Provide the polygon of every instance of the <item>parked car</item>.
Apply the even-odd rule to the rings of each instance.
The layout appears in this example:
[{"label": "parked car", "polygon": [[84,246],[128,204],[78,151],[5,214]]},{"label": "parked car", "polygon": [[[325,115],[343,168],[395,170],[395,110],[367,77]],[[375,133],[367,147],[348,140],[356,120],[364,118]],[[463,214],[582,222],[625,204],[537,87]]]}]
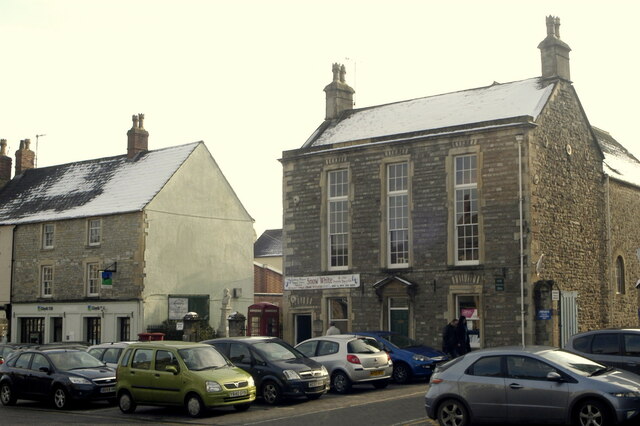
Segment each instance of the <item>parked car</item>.
[{"label": "parked car", "polygon": [[25,349],[34,345],[29,344],[18,343],[5,343],[0,345],[0,364],[4,363],[8,359],[9,355],[20,349]]},{"label": "parked car", "polygon": [[255,380],[258,393],[267,404],[277,404],[284,398],[305,397],[309,399],[317,399],[329,390],[329,376],[327,370],[319,363],[307,357],[284,341],[275,337],[231,337],[208,340],[203,342],[212,345],[230,359],[234,364],[250,373]]},{"label": "parked car", "polygon": [[104,363],[108,366],[113,368],[117,368],[118,362],[125,349],[131,344],[137,342],[129,341],[124,341],[122,342],[118,342],[104,343],[92,346],[87,349],[88,353]]},{"label": "parked car", "polygon": [[17,352],[8,359],[4,364],[0,365],[0,400],[3,405],[14,405],[18,399],[39,400],[49,400],[57,409],[66,409],[73,401],[88,401],[109,400],[115,402],[115,388],[116,380],[115,371],[82,350],[74,349],[46,348],[42,349],[28,348]]},{"label": "parked car", "polygon": [[393,373],[392,378],[397,383],[407,383],[416,378],[424,379],[429,378],[436,364],[448,360],[449,356],[443,352],[428,346],[422,344],[408,337],[398,333],[389,331],[370,331],[366,332],[355,332],[356,335],[368,336],[376,339],[381,348],[389,353],[393,364]]},{"label": "parked car", "polygon": [[504,423],[571,423],[581,426],[611,425],[620,422],[637,420],[640,412],[640,376],[626,371],[615,369],[561,349],[543,346],[509,347],[477,350],[438,366],[430,378],[430,385],[425,397],[426,414],[432,419],[437,419],[440,425],[467,425],[473,422]]},{"label": "parked car", "polygon": [[192,342],[172,341],[151,341],[130,344],[121,357],[117,369],[117,384],[116,389],[119,407],[123,413],[132,413],[138,405],[183,406],[191,417],[199,417],[206,409],[223,406],[232,406],[238,411],[245,411],[256,398],[255,382],[249,374],[233,365],[221,354],[209,345]]},{"label": "parked car", "polygon": [[376,340],[371,337],[348,334],[314,337],[295,346],[300,352],[324,365],[329,372],[331,379],[331,386],[337,393],[348,393],[354,384],[370,384],[377,388],[386,388],[393,371],[393,363],[389,354],[380,348]]},{"label": "parked car", "polygon": [[625,329],[610,329],[594,330],[581,333],[571,336],[565,346],[566,350],[579,354],[603,364],[630,371],[640,375],[640,329],[623,328]]}]

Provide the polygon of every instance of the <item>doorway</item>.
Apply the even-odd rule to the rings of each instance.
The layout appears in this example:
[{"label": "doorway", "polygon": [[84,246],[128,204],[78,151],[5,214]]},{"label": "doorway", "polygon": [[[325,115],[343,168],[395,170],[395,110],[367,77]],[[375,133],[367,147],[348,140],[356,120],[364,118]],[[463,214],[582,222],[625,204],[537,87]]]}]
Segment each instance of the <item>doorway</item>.
[{"label": "doorway", "polygon": [[297,344],[312,337],[312,323],[310,314],[297,314],[294,316],[295,332],[295,344]]},{"label": "doorway", "polygon": [[464,316],[466,317],[467,327],[469,333],[470,345],[472,349],[477,349],[481,347],[480,338],[481,320],[482,316],[480,311],[479,302],[479,295],[456,295],[456,317]]}]

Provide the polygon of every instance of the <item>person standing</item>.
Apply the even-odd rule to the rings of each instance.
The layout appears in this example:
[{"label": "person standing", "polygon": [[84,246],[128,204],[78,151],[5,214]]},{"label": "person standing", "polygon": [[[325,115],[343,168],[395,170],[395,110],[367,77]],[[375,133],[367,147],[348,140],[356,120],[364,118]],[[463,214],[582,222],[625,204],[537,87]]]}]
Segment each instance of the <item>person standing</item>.
[{"label": "person standing", "polygon": [[443,329],[442,336],[442,350],[452,358],[456,357],[457,350],[456,349],[457,345],[456,332],[456,327],[458,323],[458,319],[454,319],[447,324]]},{"label": "person standing", "polygon": [[456,329],[455,335],[456,337],[456,346],[457,356],[460,356],[470,352],[470,340],[468,331],[467,327],[466,316],[460,316]]},{"label": "person standing", "polygon": [[336,323],[331,321],[330,326],[327,330],[326,335],[332,335],[341,334],[341,333],[340,329],[336,327]]}]

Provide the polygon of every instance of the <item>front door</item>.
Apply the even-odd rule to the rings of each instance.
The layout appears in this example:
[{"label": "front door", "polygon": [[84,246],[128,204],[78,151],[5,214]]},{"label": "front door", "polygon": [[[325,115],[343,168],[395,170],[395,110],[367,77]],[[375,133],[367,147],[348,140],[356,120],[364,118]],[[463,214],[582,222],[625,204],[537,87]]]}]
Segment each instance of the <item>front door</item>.
[{"label": "front door", "polygon": [[403,298],[391,297],[389,300],[389,331],[397,333],[404,336],[409,336],[409,313],[408,298]]},{"label": "front door", "polygon": [[312,323],[310,314],[297,314],[294,319],[295,325],[295,344],[297,344],[312,337]]}]

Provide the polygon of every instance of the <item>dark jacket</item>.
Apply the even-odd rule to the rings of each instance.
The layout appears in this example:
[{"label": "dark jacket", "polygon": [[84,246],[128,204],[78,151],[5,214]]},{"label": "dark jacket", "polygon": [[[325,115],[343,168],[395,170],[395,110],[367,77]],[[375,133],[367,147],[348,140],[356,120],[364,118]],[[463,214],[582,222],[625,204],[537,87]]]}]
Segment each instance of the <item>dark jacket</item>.
[{"label": "dark jacket", "polygon": [[459,320],[458,324],[456,328],[456,345],[458,355],[463,355],[471,351],[470,344],[470,340],[467,327],[466,321],[466,317],[461,316]]},{"label": "dark jacket", "polygon": [[454,355],[457,344],[456,331],[456,327],[449,323],[443,328],[442,346],[442,350],[446,353],[452,355]]}]

